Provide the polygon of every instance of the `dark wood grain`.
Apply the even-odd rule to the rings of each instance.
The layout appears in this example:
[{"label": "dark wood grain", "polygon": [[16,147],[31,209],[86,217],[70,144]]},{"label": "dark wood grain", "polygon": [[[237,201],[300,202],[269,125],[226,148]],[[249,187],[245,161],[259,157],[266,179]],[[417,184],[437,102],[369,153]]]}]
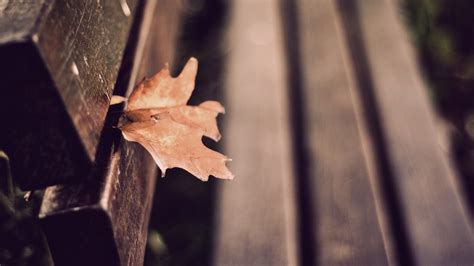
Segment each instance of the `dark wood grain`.
[{"label": "dark wood grain", "polygon": [[[80,183],[51,187],[46,190],[40,214],[42,222],[56,265],[141,265],[143,262],[149,218],[156,179],[156,167],[150,155],[138,144],[123,141],[119,131],[111,127],[116,121],[116,112],[121,109],[117,106],[110,110],[105,127],[102,134],[97,157],[97,162],[94,172]],[[160,1],[145,1],[140,9],[142,13],[135,25],[127,49],[126,57],[123,62],[118,84],[114,92],[125,95],[145,73],[148,69],[140,66],[149,65],[151,61],[162,66],[170,56],[172,50],[162,50],[151,57],[143,57],[143,54],[151,54],[147,49],[152,49],[156,45],[173,49],[179,20],[179,5],[171,1],[164,0]],[[169,17],[170,24],[159,25],[156,21],[163,20],[162,16]],[[158,41],[154,36],[157,32],[165,32]]]},{"label": "dark wood grain", "polygon": [[89,157],[94,158],[104,120],[121,63],[123,54],[137,3],[137,1],[97,1],[89,0],[76,2],[60,1],[55,1],[46,19],[42,21],[38,32],[33,37],[57,87],[60,95]]},{"label": "dark wood grain", "polygon": [[291,145],[289,117],[283,46],[279,37],[282,33],[281,22],[278,11],[278,3],[273,1],[236,1],[233,6],[228,34],[229,52],[226,63],[226,111],[223,138],[225,142],[225,152],[234,160],[228,164],[236,177],[232,182],[221,182],[217,199],[214,265],[298,265],[296,215],[296,203]]},{"label": "dark wood grain", "polygon": [[1,57],[0,70],[5,77],[2,83],[2,114],[11,129],[0,137],[0,145],[11,157],[13,175],[23,189],[37,188],[64,182],[87,173],[95,159],[96,151],[112,91],[116,81],[137,3],[135,0],[121,1],[9,1],[0,12],[0,53]]},{"label": "dark wood grain", "polygon": [[397,15],[396,1],[377,1],[340,1],[346,29],[349,33],[348,44],[352,46],[353,62],[359,81],[360,90],[369,91],[369,97],[374,107],[369,111],[376,112],[378,119],[371,121],[376,123],[371,140],[376,147],[373,151],[380,182],[390,186],[396,196],[388,200],[397,201],[400,209],[397,214],[391,216],[391,223],[397,223],[393,228],[404,228],[403,231],[392,231],[394,235],[405,234],[404,238],[398,238],[398,245],[408,248],[408,254],[398,253],[398,263],[407,265],[406,256],[413,257],[407,262],[419,265],[470,265],[474,260],[474,251],[473,237],[458,187],[458,179],[452,168],[448,154],[442,152],[439,133],[435,123],[435,114],[419,71],[409,41]]}]

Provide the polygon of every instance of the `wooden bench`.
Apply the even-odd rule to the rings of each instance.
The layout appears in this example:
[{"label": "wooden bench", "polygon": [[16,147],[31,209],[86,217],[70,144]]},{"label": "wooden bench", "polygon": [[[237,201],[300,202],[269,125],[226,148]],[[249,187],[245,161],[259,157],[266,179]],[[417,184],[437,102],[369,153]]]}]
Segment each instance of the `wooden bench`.
[{"label": "wooden bench", "polygon": [[[113,113],[121,110],[111,109],[105,123],[105,127],[102,133],[96,163],[96,167],[87,179],[77,184],[47,188],[40,214],[55,263],[62,265],[85,265],[90,263],[101,265],[121,264],[126,265],[140,265],[143,261],[148,229],[148,224],[157,173],[155,164],[146,151],[137,144],[121,141],[120,132],[111,128],[116,121],[117,115]],[[127,41],[127,46],[113,93],[120,95],[129,94],[138,81],[155,73],[173,59],[174,47],[179,19],[179,6],[173,1],[166,0],[162,1],[139,1],[133,26]],[[75,227],[82,229],[70,232]]]},{"label": "wooden bench", "polygon": [[472,226],[449,154],[442,149],[443,142],[433,109],[394,1],[384,0],[363,1],[298,0],[294,1],[235,1],[230,21],[228,71],[225,135],[227,153],[234,159],[231,166],[236,175],[234,182],[223,184],[219,192],[217,220],[218,230],[215,234],[215,265],[467,265],[474,263]]},{"label": "wooden bench", "polygon": [[0,148],[9,155],[12,173],[16,183],[23,189],[41,189],[47,187],[39,215],[55,265],[108,265],[119,264],[140,265],[143,261],[147,232],[156,175],[156,168],[153,161],[138,144],[121,142],[120,133],[112,127],[120,109],[112,109],[106,117],[112,93],[123,95],[128,94],[139,80],[156,72],[167,62],[172,61],[179,19],[179,5],[172,0],[118,1],[83,1],[75,3],[64,1],[36,1],[10,2],[1,10],[0,25],[0,56],[4,90],[8,89],[8,97],[1,97],[1,115],[10,130],[2,130]]},{"label": "wooden bench", "polygon": [[[457,174],[452,168],[447,141],[440,129],[394,0],[297,0],[291,1],[239,0],[228,6],[230,22],[225,31],[227,40],[222,60],[225,71],[224,101],[226,109],[223,126],[224,152],[234,159],[229,165],[237,177],[231,182],[218,182],[212,263],[216,265],[468,265],[474,264],[472,217],[467,213]],[[120,108],[108,108],[111,94],[127,95],[139,80],[154,73],[175,57],[176,38],[180,23],[182,3],[172,0],[85,1],[76,3],[45,1],[10,3],[0,21],[0,69],[9,94],[0,100],[0,114],[11,130],[0,131],[0,148],[8,152],[15,181],[24,189],[46,189],[39,215],[55,265],[142,265],[156,178],[156,168],[150,156],[137,144],[122,141],[120,133],[112,128]],[[2,184],[1,191],[11,197],[11,184]]]}]

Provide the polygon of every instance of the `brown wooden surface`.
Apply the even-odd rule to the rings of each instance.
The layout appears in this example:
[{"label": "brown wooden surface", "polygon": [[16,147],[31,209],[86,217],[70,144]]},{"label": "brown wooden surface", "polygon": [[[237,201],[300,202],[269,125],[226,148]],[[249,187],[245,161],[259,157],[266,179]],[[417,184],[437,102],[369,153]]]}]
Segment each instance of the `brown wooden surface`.
[{"label": "brown wooden surface", "polygon": [[[435,116],[408,40],[396,11],[393,1],[319,0],[280,1],[284,32],[272,1],[239,1],[234,4],[228,42],[229,48],[226,96],[227,111],[224,134],[227,152],[234,160],[230,165],[237,177],[233,182],[221,184],[218,206],[214,265],[282,265],[298,263],[309,265],[468,265],[474,261],[472,226],[466,216],[455,173],[451,168],[449,154],[442,152],[435,122]],[[277,38],[284,33],[287,45],[285,52],[281,48],[282,39]]]},{"label": "brown wooden surface", "polygon": [[[109,115],[101,139],[96,168],[92,175],[77,184],[51,187],[46,190],[40,214],[53,257],[57,265],[87,265],[91,263],[95,265],[142,265],[148,230],[148,224],[156,178],[156,167],[151,157],[139,144],[123,141],[119,131],[111,127],[120,108],[113,107]],[[155,1],[145,1],[144,14],[139,21],[129,41],[126,58],[122,66],[120,77],[115,93],[122,94],[129,93],[132,86],[146,74],[143,65],[151,65],[150,61],[162,67],[172,54],[172,50],[161,50],[152,57],[143,57],[143,61],[135,58],[151,54],[147,49],[153,49],[153,45],[161,45],[171,49],[176,38],[179,14],[179,6],[169,0]],[[166,17],[173,23],[159,24]],[[162,34],[158,40],[155,35],[158,31]]]},{"label": "brown wooden surface", "polygon": [[354,66],[359,68],[359,82],[360,90],[370,90],[373,96],[373,105],[378,117],[378,132],[371,135],[371,140],[376,142],[376,137],[384,140],[374,144],[379,150],[375,152],[380,179],[391,179],[390,184],[396,196],[393,200],[399,201],[401,221],[397,221],[391,217],[393,222],[403,222],[404,232],[392,232],[395,234],[406,233],[405,243],[399,244],[407,247],[410,254],[399,254],[399,259],[403,260],[402,256],[411,256],[411,262],[417,265],[469,265],[474,261],[474,251],[473,237],[457,184],[456,176],[451,168],[450,159],[441,150],[439,133],[435,124],[435,115],[415,61],[415,56],[409,44],[408,38],[397,14],[397,6],[391,1],[340,1],[347,31],[352,32],[347,41],[352,47]]},{"label": "brown wooden surface", "polygon": [[289,123],[284,58],[281,35],[281,24],[277,1],[235,1],[232,7],[230,26],[227,37],[229,53],[226,64],[227,74],[225,100],[226,111],[223,133],[225,153],[234,160],[228,164],[236,177],[232,182],[221,182],[217,198],[214,265],[296,265],[298,261],[294,184],[295,176],[292,171],[293,167],[291,155],[290,127]]},{"label": "brown wooden surface", "polygon": [[13,176],[23,189],[39,188],[54,184],[63,183],[84,175],[91,170],[112,91],[115,84],[137,4],[136,0],[120,1],[79,1],[75,2],[46,0],[48,1],[7,1],[0,11],[0,70],[4,75],[1,86],[2,94],[0,112],[2,121],[9,125],[9,132],[0,132],[0,146],[11,158]]},{"label": "brown wooden surface", "polygon": [[0,33],[0,44],[6,44],[4,43],[26,41],[30,39],[32,34],[37,31],[39,19],[47,12],[52,0],[38,0],[36,1],[2,1],[0,8]]},{"label": "brown wooden surface", "polygon": [[93,160],[95,155],[108,106],[115,84],[132,23],[138,1],[94,1],[90,0],[77,2],[59,1],[54,1],[47,16],[41,19],[38,32],[33,35],[32,39],[37,45],[40,53],[46,64],[88,155]]},{"label": "brown wooden surface", "polygon": [[[228,164],[236,176],[234,181],[221,183],[217,203],[213,264],[220,265],[469,265],[474,261],[472,226],[467,219],[457,186],[456,173],[451,169],[450,160],[440,149],[432,108],[405,33],[392,2],[388,0],[348,0],[246,1],[234,1],[227,43],[226,115],[224,121],[223,139],[227,154],[235,160]],[[41,216],[58,264],[83,263],[93,259],[95,263],[139,264],[143,259],[146,229],[155,179],[153,162],[140,146],[121,141],[117,130],[103,132],[96,171],[82,183],[70,186],[56,186],[47,190]],[[165,57],[170,58],[176,16],[174,11],[178,4],[170,0],[158,2],[153,34],[143,47],[144,35],[137,35],[133,54],[123,62],[119,82],[123,88],[128,88],[144,75],[149,75],[161,67]],[[142,52],[148,60],[138,63]]]},{"label": "brown wooden surface", "polygon": [[[377,215],[368,171],[360,136],[352,85],[344,57],[347,52],[338,22],[334,2],[329,0],[309,1],[296,1],[295,17],[299,31],[296,36],[300,42],[289,46],[298,50],[296,59],[289,58],[295,64],[299,64],[301,68],[300,75],[292,79],[300,79],[299,88],[293,86],[292,90],[301,90],[301,105],[292,108],[301,108],[303,115],[301,119],[305,129],[304,134],[307,153],[304,167],[308,169],[306,175],[301,177],[306,179],[308,198],[312,203],[309,210],[313,222],[312,227],[313,241],[312,254],[308,254],[317,265],[387,265],[387,260],[383,238]],[[295,38],[288,38],[289,43]]]}]

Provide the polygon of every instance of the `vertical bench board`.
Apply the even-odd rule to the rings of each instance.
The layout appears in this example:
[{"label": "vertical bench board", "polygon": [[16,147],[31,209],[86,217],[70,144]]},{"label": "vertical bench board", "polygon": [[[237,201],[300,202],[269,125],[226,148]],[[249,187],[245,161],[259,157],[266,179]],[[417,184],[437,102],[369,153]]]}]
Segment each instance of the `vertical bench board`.
[{"label": "vertical bench board", "polygon": [[[349,5],[350,12],[342,16],[350,19],[346,24],[349,30],[356,30],[359,34],[358,39],[348,39],[349,45],[360,41],[362,50],[353,50],[353,53],[361,53],[354,58],[359,58],[366,62],[355,62],[369,73],[365,89],[373,90],[375,108],[378,112],[385,154],[377,154],[378,157],[386,160],[401,209],[401,214],[406,231],[408,243],[401,244],[410,248],[413,263],[420,265],[469,265],[474,261],[474,251],[473,237],[464,207],[461,201],[456,176],[451,168],[450,159],[442,152],[435,122],[435,115],[415,61],[415,56],[412,50],[397,13],[396,1],[382,0],[370,0],[366,1],[341,1],[342,6]],[[391,177],[379,176],[383,179]]]},{"label": "vertical bench board", "polygon": [[309,187],[311,208],[307,211],[311,212],[314,228],[310,230],[313,234],[312,261],[318,265],[387,265],[388,261],[378,217],[367,164],[359,130],[353,88],[351,83],[345,56],[347,52],[344,37],[338,24],[335,2],[328,0],[319,0],[315,1],[299,0],[296,4],[295,14],[299,31],[296,38],[298,52],[296,61],[300,66],[301,70],[298,77],[301,87],[303,116],[306,138],[303,144],[307,147],[307,175],[300,178],[308,178],[305,182]]},{"label": "vertical bench board", "polygon": [[266,0],[261,1],[235,1],[232,7],[231,21],[228,35],[229,55],[227,59],[226,106],[227,110],[223,132],[226,152],[233,160],[229,165],[236,177],[233,181],[220,184],[217,199],[215,252],[214,265],[297,265],[295,214],[294,176],[292,163],[288,104],[286,87],[284,58],[281,35],[281,22],[279,18],[278,2]]}]

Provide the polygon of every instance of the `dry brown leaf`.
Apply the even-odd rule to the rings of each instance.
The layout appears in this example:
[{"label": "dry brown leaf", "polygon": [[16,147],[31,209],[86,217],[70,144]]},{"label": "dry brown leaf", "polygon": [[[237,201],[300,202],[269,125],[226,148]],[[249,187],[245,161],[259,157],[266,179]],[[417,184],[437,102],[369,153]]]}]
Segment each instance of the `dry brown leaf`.
[{"label": "dry brown leaf", "polygon": [[190,106],[186,105],[193,91],[199,62],[194,58],[190,58],[179,76],[175,78],[171,77],[167,66],[158,73],[149,79],[144,80],[138,84],[128,99],[128,104],[125,110],[125,115],[128,121],[119,127],[125,139],[140,143],[152,156],[164,175],[167,169],[178,167],[186,170],[201,180],[206,181],[210,175],[224,179],[233,179],[233,175],[224,164],[231,159],[204,146],[201,137],[206,136],[216,141],[221,137],[217,125],[216,118],[219,113],[224,113],[224,107],[217,101],[206,101],[197,106]]}]

